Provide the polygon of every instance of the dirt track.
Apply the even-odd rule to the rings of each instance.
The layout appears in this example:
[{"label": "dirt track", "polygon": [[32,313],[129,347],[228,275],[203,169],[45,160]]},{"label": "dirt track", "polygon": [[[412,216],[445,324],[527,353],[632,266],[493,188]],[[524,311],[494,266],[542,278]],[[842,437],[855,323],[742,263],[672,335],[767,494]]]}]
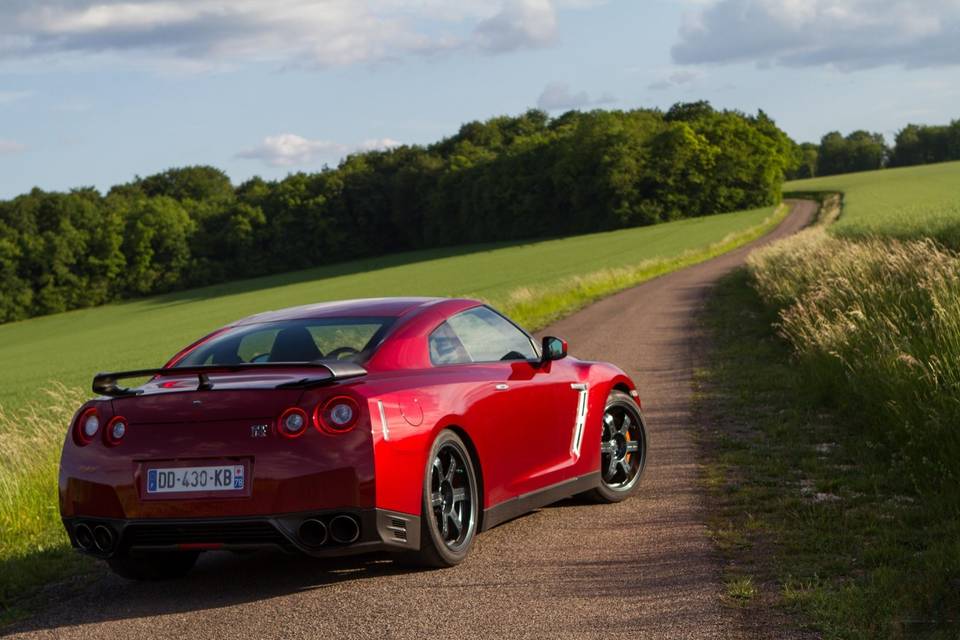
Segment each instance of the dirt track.
[{"label": "dirt track", "polygon": [[640,497],[609,507],[568,501],[498,527],[480,537],[468,562],[453,570],[407,573],[383,558],[326,562],[269,554],[242,557],[207,553],[187,580],[155,584],[134,584],[108,575],[16,628],[27,635],[88,638],[302,638],[531,637],[729,638],[738,636],[736,618],[720,604],[720,567],[704,527],[690,417],[692,358],[696,314],[711,283],[740,263],[752,248],[798,230],[813,218],[815,204],[798,201],[789,217],[773,233],[750,245],[710,261],[648,282],[599,302],[543,331],[568,338],[575,356],[616,362],[634,376],[640,387],[652,443]]}]

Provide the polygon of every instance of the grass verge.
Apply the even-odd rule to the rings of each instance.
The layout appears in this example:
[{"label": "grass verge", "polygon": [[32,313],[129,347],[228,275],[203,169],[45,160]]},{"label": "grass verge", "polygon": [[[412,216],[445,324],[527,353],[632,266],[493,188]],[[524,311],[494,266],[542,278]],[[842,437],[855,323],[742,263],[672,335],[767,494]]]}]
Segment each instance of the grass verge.
[{"label": "grass verge", "polygon": [[488,300],[520,324],[534,330],[539,329],[600,299],[664,274],[711,259],[761,237],[777,226],[786,216],[790,209],[788,205],[782,203],[766,218],[758,224],[744,230],[731,233],[719,241],[699,249],[687,251],[673,257],[645,260],[633,265],[598,270],[585,275],[574,276],[556,283],[545,289],[522,286],[512,290],[505,296]]},{"label": "grass verge", "polygon": [[[912,484],[889,467],[890,452],[866,435],[857,406],[830,407],[794,358],[790,346],[775,333],[776,315],[751,286],[747,271],[740,270],[720,283],[702,316],[710,346],[698,374],[698,405],[705,453],[704,478],[708,489],[711,532],[727,562],[728,597],[762,617],[766,606],[830,638],[957,638],[960,629],[960,520],[954,495],[917,493]],[[752,585],[759,594],[747,599],[745,585]]]},{"label": "grass verge", "polygon": [[[57,383],[42,401],[15,403],[16,413],[0,411],[0,481],[0,608],[0,625],[29,611],[30,596],[42,585],[67,576],[97,570],[97,565],[72,553],[60,523],[56,499],[56,476],[60,448],[69,418],[87,394],[78,388]],[[465,295],[486,299],[526,326],[537,329],[600,298],[665,273],[706,260],[743,245],[769,232],[781,222],[790,208],[782,204],[745,228],[737,228],[737,221],[717,219],[706,223],[736,229],[714,241],[659,257],[642,259],[643,254],[658,254],[662,247],[634,254],[624,253],[616,262],[625,266],[599,268],[582,275],[569,275],[534,287],[526,284],[507,288],[481,289]],[[193,329],[188,338],[150,357],[157,361],[211,327],[200,328],[196,312],[209,302],[184,300],[170,304],[178,322],[186,321]],[[558,241],[550,252],[560,249],[587,255],[599,248],[625,250],[622,238],[585,237]],[[99,332],[114,325],[103,315],[111,309],[122,309],[121,317],[141,302],[30,320],[13,327],[14,332],[35,327],[56,325],[69,316],[88,313],[103,318],[106,326],[95,328]],[[143,330],[136,330],[129,336],[114,333],[115,348],[126,340],[141,341]],[[538,276],[523,272],[519,265],[512,265],[519,272],[512,277],[522,282],[538,281]],[[142,318],[140,310],[124,323],[123,331]],[[451,275],[434,263],[427,272]],[[369,295],[384,295],[392,291],[370,290]],[[333,284],[331,291],[337,296],[341,285]],[[270,303],[259,300],[257,310]],[[418,276],[408,273],[403,282]],[[182,296],[196,296],[197,292],[186,292]],[[603,256],[599,265],[610,263]],[[361,295],[356,291],[341,297]],[[753,220],[759,212],[748,212]],[[544,254],[542,247],[533,257]],[[573,243],[587,244],[578,248]]]}]

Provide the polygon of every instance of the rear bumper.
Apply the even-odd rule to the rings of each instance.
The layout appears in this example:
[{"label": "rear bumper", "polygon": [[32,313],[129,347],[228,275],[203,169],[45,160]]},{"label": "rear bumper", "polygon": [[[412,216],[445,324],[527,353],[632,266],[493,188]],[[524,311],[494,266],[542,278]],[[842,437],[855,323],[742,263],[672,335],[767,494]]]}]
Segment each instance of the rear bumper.
[{"label": "rear bumper", "polygon": [[[62,519],[72,544],[77,550],[96,557],[107,558],[130,551],[181,551],[278,549],[293,553],[299,552],[316,557],[334,557],[380,551],[407,551],[419,549],[420,533],[420,518],[413,515],[372,508],[368,509],[334,509],[278,515],[212,518],[156,518],[134,519],[71,517]],[[315,538],[309,542],[300,534],[303,521],[318,520],[330,531],[334,517],[345,516],[355,522],[358,528],[356,540],[335,540],[331,533],[323,543],[318,544]],[[87,531],[96,532],[103,541],[107,530],[112,537],[110,544],[99,545],[97,540],[85,540],[84,525]]]}]

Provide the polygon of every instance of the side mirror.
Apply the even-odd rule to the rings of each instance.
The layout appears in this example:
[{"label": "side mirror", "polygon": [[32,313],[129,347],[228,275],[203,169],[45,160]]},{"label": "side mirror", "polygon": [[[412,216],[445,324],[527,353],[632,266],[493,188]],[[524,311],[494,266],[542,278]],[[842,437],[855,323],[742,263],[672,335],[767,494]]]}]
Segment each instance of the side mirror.
[{"label": "side mirror", "polygon": [[546,362],[555,360],[559,360],[567,356],[567,352],[568,346],[566,341],[556,337],[548,336],[543,338],[542,343],[542,361]]}]

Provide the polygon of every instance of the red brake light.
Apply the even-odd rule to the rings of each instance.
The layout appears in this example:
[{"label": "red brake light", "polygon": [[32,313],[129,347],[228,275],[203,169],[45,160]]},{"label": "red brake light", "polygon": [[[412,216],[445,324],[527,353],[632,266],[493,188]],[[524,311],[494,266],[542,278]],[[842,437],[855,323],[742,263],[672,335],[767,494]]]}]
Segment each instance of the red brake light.
[{"label": "red brake light", "polygon": [[90,443],[96,435],[99,430],[99,417],[96,408],[90,407],[81,413],[74,424],[73,433],[76,444],[84,446]]},{"label": "red brake light", "polygon": [[109,422],[103,434],[108,445],[114,446],[120,443],[124,437],[128,428],[129,424],[127,420],[121,416],[116,416],[109,421]]},{"label": "red brake light", "polygon": [[297,407],[293,407],[285,410],[278,419],[277,426],[277,430],[280,435],[287,438],[295,438],[301,435],[305,432],[308,422],[308,418],[305,411]]},{"label": "red brake light", "polygon": [[352,429],[356,424],[359,418],[359,406],[353,398],[346,396],[337,396],[316,407],[313,418],[315,427],[331,433],[343,433]]}]

